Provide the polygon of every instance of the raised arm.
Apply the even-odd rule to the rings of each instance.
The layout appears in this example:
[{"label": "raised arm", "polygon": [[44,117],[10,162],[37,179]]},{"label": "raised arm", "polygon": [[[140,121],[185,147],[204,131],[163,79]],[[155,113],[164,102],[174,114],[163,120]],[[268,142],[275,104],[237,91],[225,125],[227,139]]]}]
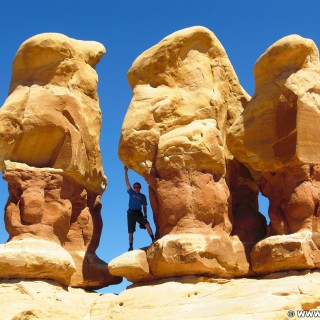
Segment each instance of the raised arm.
[{"label": "raised arm", "polygon": [[125,176],[125,180],[128,191],[131,187],[128,176],[128,167],[126,166],[124,166]]}]

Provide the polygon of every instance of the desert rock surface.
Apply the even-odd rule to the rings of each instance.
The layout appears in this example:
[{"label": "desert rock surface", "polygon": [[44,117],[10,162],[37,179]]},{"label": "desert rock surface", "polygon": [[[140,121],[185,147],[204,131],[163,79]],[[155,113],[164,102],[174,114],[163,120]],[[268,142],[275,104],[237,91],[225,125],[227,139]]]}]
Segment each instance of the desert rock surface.
[{"label": "desert rock surface", "polygon": [[[320,272],[297,272],[277,273],[258,279],[235,279],[201,278],[192,276],[176,278],[170,278],[165,281],[151,282],[145,285],[129,288],[118,295],[90,293],[80,289],[67,288],[55,283],[40,281],[21,280],[17,281],[12,280],[0,283],[0,311],[3,319],[59,319],[72,320],[88,319],[95,320],[114,319],[118,320],[145,319],[168,320],[195,319],[216,319],[227,320],[231,319],[254,320],[282,320],[289,319],[288,312],[293,311],[297,314],[298,310],[320,310],[320,304],[318,296],[320,281]],[[296,315],[290,318],[299,319]]]}]

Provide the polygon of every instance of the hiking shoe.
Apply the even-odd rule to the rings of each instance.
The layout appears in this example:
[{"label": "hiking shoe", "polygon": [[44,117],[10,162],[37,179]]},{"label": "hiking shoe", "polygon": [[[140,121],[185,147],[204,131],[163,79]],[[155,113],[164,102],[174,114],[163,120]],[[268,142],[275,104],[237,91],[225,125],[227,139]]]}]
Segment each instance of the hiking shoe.
[{"label": "hiking shoe", "polygon": [[128,251],[132,251],[133,249],[134,248],[130,246],[128,250]]}]

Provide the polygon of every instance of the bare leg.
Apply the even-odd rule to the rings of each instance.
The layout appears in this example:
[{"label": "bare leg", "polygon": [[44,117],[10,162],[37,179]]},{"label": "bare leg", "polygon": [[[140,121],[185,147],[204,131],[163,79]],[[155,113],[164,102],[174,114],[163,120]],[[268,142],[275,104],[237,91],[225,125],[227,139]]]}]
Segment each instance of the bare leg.
[{"label": "bare leg", "polygon": [[149,223],[145,224],[145,226],[149,235],[151,236],[153,233],[153,232]]},{"label": "bare leg", "polygon": [[133,233],[129,233],[128,236],[129,234],[129,247],[128,251],[134,250],[133,249]]},{"label": "bare leg", "polygon": [[147,230],[147,231],[150,236],[152,240],[152,243],[155,239],[154,238],[153,232],[149,223],[148,222],[145,226]]}]

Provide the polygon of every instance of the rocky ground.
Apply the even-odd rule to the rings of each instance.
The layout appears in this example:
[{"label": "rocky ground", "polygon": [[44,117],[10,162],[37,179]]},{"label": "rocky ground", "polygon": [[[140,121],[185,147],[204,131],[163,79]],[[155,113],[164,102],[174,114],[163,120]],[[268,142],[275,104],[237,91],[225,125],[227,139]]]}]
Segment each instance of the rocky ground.
[{"label": "rocky ground", "polygon": [[[149,282],[142,285],[135,285],[117,295],[113,294],[100,294],[79,289],[63,287],[57,283],[48,281],[16,280],[2,281],[0,285],[0,313],[3,320],[52,319],[99,320],[111,319],[115,320],[148,319],[166,320],[197,319],[241,319],[245,320],[252,319],[262,320],[281,319],[298,319],[297,314],[299,310],[320,310],[319,292],[320,278],[319,270],[314,271],[295,271],[275,273],[258,279],[243,278],[239,279],[219,279],[189,276],[180,278],[171,278],[157,282]],[[296,314],[290,318],[287,313],[292,311]]]}]

